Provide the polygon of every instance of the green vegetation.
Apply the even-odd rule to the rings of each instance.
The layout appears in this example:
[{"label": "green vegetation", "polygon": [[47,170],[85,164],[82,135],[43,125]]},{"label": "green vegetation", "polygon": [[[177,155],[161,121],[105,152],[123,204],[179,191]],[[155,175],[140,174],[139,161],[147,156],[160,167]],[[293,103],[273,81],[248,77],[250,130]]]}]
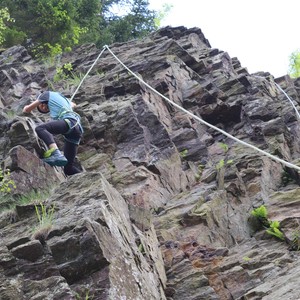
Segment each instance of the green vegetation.
[{"label": "green vegetation", "polygon": [[78,75],[77,73],[73,71],[73,67],[71,63],[67,63],[62,66],[60,66],[56,68],[56,72],[53,78],[53,83],[50,84],[52,85],[59,82],[62,83],[63,83],[65,89],[69,90],[71,86],[75,86],[79,85],[80,82],[84,76],[84,75],[80,73]]},{"label": "green vegetation", "polygon": [[5,7],[0,9],[0,46],[5,40],[5,36],[4,38],[5,32],[6,32],[8,28],[6,24],[6,22],[14,22],[14,19],[11,18],[7,7]]},{"label": "green vegetation", "polygon": [[21,195],[17,197],[17,204],[20,205],[34,204],[39,203],[44,200],[48,198],[49,194],[49,193],[45,191],[42,193],[39,191],[33,190],[23,195]]},{"label": "green vegetation", "polygon": [[300,230],[298,229],[297,229],[293,231],[292,236],[292,241],[291,243],[290,250],[299,251],[300,249]]},{"label": "green vegetation", "polygon": [[43,228],[45,227],[52,226],[53,221],[54,207],[54,205],[52,208],[48,209],[47,208],[43,203],[38,204],[40,205],[35,205],[35,209],[37,218],[39,222],[39,228]]},{"label": "green vegetation", "polygon": [[48,197],[48,193],[41,193],[34,190],[33,190],[28,193],[21,195],[13,195],[7,194],[0,196],[0,218],[7,221],[8,224],[17,222],[19,218],[16,210],[16,206],[20,206],[33,204],[42,201]]},{"label": "green vegetation", "polygon": [[5,203],[9,205],[4,209],[1,210],[7,210],[7,209],[11,210],[15,209],[16,205],[24,205],[33,204],[41,201],[47,198],[48,197],[48,193],[41,193],[34,190],[31,191],[25,194],[19,195],[14,195],[14,196],[7,194],[8,195],[3,195],[0,199],[0,204]]},{"label": "green vegetation", "polygon": [[272,235],[281,240],[284,240],[284,235],[282,231],[280,229],[280,222],[278,221],[272,221],[268,220],[268,213],[266,207],[263,205],[261,205],[261,206],[251,211],[251,215],[258,219],[258,220],[262,226],[262,227],[266,228],[266,232],[271,235]]},{"label": "green vegetation", "polygon": [[161,22],[168,14],[171,10],[172,10],[173,6],[172,4],[171,4],[166,3],[162,4],[162,9],[156,13],[156,16],[154,20],[155,25],[158,29],[159,26],[160,28]]},{"label": "green vegetation", "polygon": [[230,165],[233,163],[233,160],[226,160],[226,161],[223,159],[221,159],[216,165],[216,169],[219,170],[223,168],[225,167],[223,166]]},{"label": "green vegetation", "polygon": [[41,203],[42,199],[48,196],[46,193],[42,194],[33,190],[27,194],[21,195],[10,195],[13,188],[16,188],[16,184],[14,182],[10,177],[10,170],[8,169],[3,170],[0,167],[0,216],[2,220],[6,220],[6,222],[11,223],[18,221],[18,215],[16,209],[16,205],[25,205],[30,203],[34,203],[38,200],[40,203],[39,205],[35,205],[35,209],[39,224],[36,228],[33,237],[40,240],[42,243],[47,238],[48,234],[52,227],[54,210],[54,206],[48,209],[45,205]]},{"label": "green vegetation", "polygon": [[[227,165],[231,165],[233,162],[233,160],[231,159],[224,158],[226,159],[221,159],[216,165],[216,169],[219,170],[220,170],[226,166]],[[219,145],[224,151],[225,156],[227,156],[227,153],[229,149],[228,145],[224,143],[219,143]]]},{"label": "green vegetation", "polygon": [[183,150],[179,153],[182,158],[185,158],[187,156],[188,152],[188,151],[189,150],[185,149]]},{"label": "green vegetation", "polygon": [[247,256],[244,256],[243,259],[246,263],[247,262],[251,261],[251,258]]},{"label": "green vegetation", "polygon": [[33,238],[36,239],[40,240],[42,244],[46,240],[51,229],[53,225],[55,207],[53,206],[49,208],[48,208],[42,203],[38,204],[40,205],[35,205],[35,210],[37,218],[39,223],[37,227],[34,230]]},{"label": "green vegetation", "polygon": [[227,144],[223,143],[219,143],[220,148],[222,148],[224,152],[225,158],[220,160],[216,165],[217,175],[217,177],[219,189],[223,189],[224,187],[224,183],[225,171],[226,167],[232,164],[233,162],[233,160],[231,159],[227,159],[229,148]]},{"label": "green vegetation", "polygon": [[95,299],[93,298],[95,297],[90,295],[90,291],[88,290],[84,291],[83,290],[83,294],[81,297],[78,292],[77,294],[76,292],[75,296],[77,300],[90,300]]},{"label": "green vegetation", "polygon": [[71,1],[63,0],[32,0],[22,1],[0,0],[1,7],[0,12],[0,44],[4,47],[10,47],[14,45],[20,44],[28,46],[32,55],[42,58],[49,57],[54,57],[64,52],[69,51],[76,45],[87,43],[94,43],[99,47],[116,42],[124,42],[129,40],[143,37],[157,29],[161,21],[171,9],[171,5],[165,4],[159,12],[154,11],[149,9],[149,0],[111,0],[107,1],[91,0],[75,0]]},{"label": "green vegetation", "polygon": [[270,226],[271,227],[266,230],[267,233],[276,237],[280,239],[280,240],[284,240],[284,236],[282,232],[280,230],[280,222],[278,221],[271,221]]},{"label": "green vegetation", "polygon": [[252,210],[251,213],[254,217],[261,219],[259,220],[266,219],[267,219],[267,210],[265,206],[263,205],[261,205],[261,206],[257,208]]},{"label": "green vegetation", "polygon": [[0,166],[0,194],[7,194],[11,192],[12,190],[12,189],[16,188],[15,182],[11,178],[10,170],[8,168],[3,170]]},{"label": "green vegetation", "polygon": [[54,76],[54,82],[58,82],[59,81],[68,79],[70,75],[73,68],[71,63],[67,63],[60,67],[57,67],[56,70],[56,74]]},{"label": "green vegetation", "polygon": [[138,247],[138,250],[144,255],[145,254],[145,250],[143,245],[141,242]]},{"label": "green vegetation", "polygon": [[52,59],[48,59],[45,63],[44,61],[45,68],[48,68],[55,67],[56,71],[53,77],[48,77],[47,80],[47,84],[49,89],[56,90],[57,88],[57,84],[59,84],[59,87],[70,91],[72,90],[72,87],[78,86],[84,76],[84,74],[79,72],[74,71],[71,63],[66,63],[62,65],[59,64],[58,60]]},{"label": "green vegetation", "polygon": [[226,154],[228,152],[229,148],[227,144],[220,142],[219,145],[224,151]]},{"label": "green vegetation", "polygon": [[205,165],[199,164],[198,167],[198,171],[195,175],[195,178],[197,182],[200,181],[203,171],[205,167]]},{"label": "green vegetation", "polygon": [[290,77],[295,78],[296,78],[300,77],[300,50],[296,50],[290,55],[289,60],[289,69],[288,74],[289,72]]},{"label": "green vegetation", "polygon": [[12,120],[17,116],[17,112],[14,110],[8,109],[4,109],[3,111],[8,119],[11,120]]}]

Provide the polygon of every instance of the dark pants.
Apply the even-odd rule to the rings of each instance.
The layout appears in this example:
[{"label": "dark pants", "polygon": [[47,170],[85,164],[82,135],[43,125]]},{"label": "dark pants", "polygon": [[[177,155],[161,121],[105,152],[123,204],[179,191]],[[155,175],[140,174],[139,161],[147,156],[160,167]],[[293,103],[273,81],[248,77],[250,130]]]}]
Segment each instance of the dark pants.
[{"label": "dark pants", "polygon": [[[35,130],[39,138],[45,142],[47,146],[55,142],[53,135],[61,134],[65,136],[64,154],[68,162],[66,166],[64,166],[64,173],[67,175],[71,175],[82,172],[74,166],[75,156],[76,158],[77,149],[82,133],[79,125],[76,125],[76,120],[71,120],[71,125],[72,129],[70,131],[70,128],[66,121],[62,120],[54,120],[37,126]],[[74,124],[76,126],[73,128]]]}]

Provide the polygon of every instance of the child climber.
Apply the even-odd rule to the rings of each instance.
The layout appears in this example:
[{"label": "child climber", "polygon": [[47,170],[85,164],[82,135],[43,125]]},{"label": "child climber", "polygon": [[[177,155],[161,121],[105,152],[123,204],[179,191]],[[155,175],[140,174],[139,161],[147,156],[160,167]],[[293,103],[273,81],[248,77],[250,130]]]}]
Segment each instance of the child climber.
[{"label": "child climber", "polygon": [[[83,131],[80,121],[80,116],[72,110],[76,105],[61,94],[57,92],[49,91],[45,91],[39,95],[39,97],[33,102],[23,108],[23,112],[30,113],[33,109],[37,108],[40,113],[50,113],[51,121],[37,126],[35,130],[39,138],[45,142],[49,149],[46,153],[45,158],[42,160],[52,166],[63,166],[65,175],[71,175],[82,172],[74,166],[74,163],[78,147]],[[60,134],[64,135],[65,140],[64,147],[64,155],[60,152],[56,143],[52,135]]]}]

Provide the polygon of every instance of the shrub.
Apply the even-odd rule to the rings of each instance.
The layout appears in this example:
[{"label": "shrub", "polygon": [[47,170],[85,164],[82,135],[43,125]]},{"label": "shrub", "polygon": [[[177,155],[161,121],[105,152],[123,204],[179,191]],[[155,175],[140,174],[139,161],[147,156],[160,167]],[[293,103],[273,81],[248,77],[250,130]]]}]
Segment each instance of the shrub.
[{"label": "shrub", "polygon": [[11,192],[12,190],[12,189],[16,188],[16,184],[15,184],[14,180],[11,179],[11,176],[10,169],[5,169],[4,171],[1,167],[0,169],[0,193],[7,194]]},{"label": "shrub", "polygon": [[261,206],[251,211],[251,215],[258,219],[261,224],[264,228],[268,228],[266,230],[267,233],[276,237],[280,239],[280,240],[284,240],[284,235],[282,231],[280,229],[280,222],[278,221],[269,221],[268,219],[268,215],[267,208],[263,205],[261,205]]}]

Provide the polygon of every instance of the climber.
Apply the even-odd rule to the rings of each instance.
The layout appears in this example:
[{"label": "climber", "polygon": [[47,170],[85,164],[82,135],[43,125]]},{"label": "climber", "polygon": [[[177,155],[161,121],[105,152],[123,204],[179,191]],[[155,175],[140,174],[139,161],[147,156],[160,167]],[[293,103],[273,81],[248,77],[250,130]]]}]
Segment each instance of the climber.
[{"label": "climber", "polygon": [[[75,103],[70,101],[60,93],[51,91],[46,91],[41,93],[35,101],[23,108],[23,113],[30,113],[33,109],[37,108],[39,112],[44,114],[49,113],[52,120],[46,123],[43,123],[37,126],[35,130],[39,138],[45,142],[49,149],[45,152],[43,161],[52,166],[60,166],[64,167],[64,173],[67,175],[71,175],[82,172],[78,168],[74,166],[74,163],[78,147],[83,131],[80,121],[80,116],[72,110],[76,105]],[[61,134],[65,137],[64,154],[61,153],[52,135]]]}]

